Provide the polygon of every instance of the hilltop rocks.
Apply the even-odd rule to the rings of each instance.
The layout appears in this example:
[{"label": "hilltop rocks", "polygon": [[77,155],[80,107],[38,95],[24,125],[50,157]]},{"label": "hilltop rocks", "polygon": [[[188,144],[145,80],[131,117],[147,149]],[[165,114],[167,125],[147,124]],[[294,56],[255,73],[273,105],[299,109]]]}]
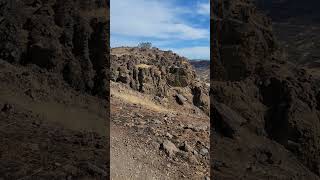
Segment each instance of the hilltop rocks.
[{"label": "hilltop rocks", "polygon": [[91,94],[98,95],[104,97],[107,93],[106,87],[108,63],[108,54],[109,48],[107,43],[109,26],[104,14],[98,14],[92,15],[92,11],[100,11],[107,6],[107,1],[102,0],[96,1],[87,0],[83,1],[72,1],[52,0],[46,1],[42,0],[36,1],[21,1],[14,0],[10,1],[3,1],[0,10],[3,18],[0,25],[0,35],[1,39],[0,46],[0,58],[11,63],[22,65],[34,64],[48,71],[56,73],[74,88],[78,90],[85,91]]},{"label": "hilltop rocks", "polygon": [[123,83],[138,91],[160,97],[173,97],[176,102],[181,105],[188,103],[192,104],[208,113],[208,90],[204,82],[198,82],[195,72],[186,58],[178,56],[177,54],[167,51],[162,51],[156,48],[147,49],[122,47],[120,48],[113,48],[111,54],[111,80]]}]

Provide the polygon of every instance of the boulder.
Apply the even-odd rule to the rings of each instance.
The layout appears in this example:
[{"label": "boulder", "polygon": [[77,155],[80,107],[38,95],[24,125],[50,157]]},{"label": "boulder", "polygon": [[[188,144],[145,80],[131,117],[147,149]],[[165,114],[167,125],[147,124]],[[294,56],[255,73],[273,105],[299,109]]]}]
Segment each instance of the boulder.
[{"label": "boulder", "polygon": [[174,144],[170,141],[169,140],[165,140],[161,145],[160,148],[164,150],[169,157],[173,157],[179,150],[175,145],[176,144]]}]

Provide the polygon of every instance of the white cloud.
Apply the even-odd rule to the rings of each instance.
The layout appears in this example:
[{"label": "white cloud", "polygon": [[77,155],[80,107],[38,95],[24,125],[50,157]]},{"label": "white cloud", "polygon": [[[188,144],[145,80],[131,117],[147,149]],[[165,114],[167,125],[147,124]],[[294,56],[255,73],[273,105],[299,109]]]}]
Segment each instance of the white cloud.
[{"label": "white cloud", "polygon": [[174,8],[168,4],[168,1],[150,0],[111,0],[111,38],[113,38],[113,35],[121,35],[135,37],[157,38],[160,39],[170,39],[193,40],[208,38],[209,36],[209,31],[206,29],[194,27],[183,22],[179,17],[180,13],[182,13],[187,10]]},{"label": "white cloud", "polygon": [[210,59],[210,47],[204,46],[194,46],[196,47],[179,48],[173,48],[169,49],[168,47],[168,50],[171,50],[176,53],[182,56],[184,56],[190,59]]},{"label": "white cloud", "polygon": [[206,2],[208,3],[199,3],[198,6],[197,13],[201,15],[210,15],[210,2]]}]

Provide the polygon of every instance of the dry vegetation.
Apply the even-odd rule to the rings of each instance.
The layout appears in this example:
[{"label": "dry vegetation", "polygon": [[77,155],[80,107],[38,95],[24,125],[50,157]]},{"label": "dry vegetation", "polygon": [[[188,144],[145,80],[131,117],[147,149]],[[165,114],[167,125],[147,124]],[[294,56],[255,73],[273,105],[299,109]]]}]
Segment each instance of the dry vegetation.
[{"label": "dry vegetation", "polygon": [[152,65],[143,64],[139,64],[135,66],[138,68],[143,68],[144,69],[152,67],[150,66]]}]

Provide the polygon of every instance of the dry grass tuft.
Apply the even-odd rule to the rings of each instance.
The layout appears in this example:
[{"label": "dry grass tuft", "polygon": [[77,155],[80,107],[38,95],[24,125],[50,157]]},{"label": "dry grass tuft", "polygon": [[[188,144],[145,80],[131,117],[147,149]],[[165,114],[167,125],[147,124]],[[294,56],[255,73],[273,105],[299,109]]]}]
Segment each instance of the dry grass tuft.
[{"label": "dry grass tuft", "polygon": [[169,110],[164,107],[161,106],[156,104],[149,99],[148,99],[144,97],[139,97],[139,96],[124,92],[120,92],[114,91],[111,90],[111,94],[115,97],[124,101],[131,104],[137,104],[142,106],[150,110],[152,110],[158,112],[168,112]]},{"label": "dry grass tuft", "polygon": [[139,64],[135,66],[138,68],[142,68],[143,69],[150,68],[151,66],[152,65],[143,64]]}]

